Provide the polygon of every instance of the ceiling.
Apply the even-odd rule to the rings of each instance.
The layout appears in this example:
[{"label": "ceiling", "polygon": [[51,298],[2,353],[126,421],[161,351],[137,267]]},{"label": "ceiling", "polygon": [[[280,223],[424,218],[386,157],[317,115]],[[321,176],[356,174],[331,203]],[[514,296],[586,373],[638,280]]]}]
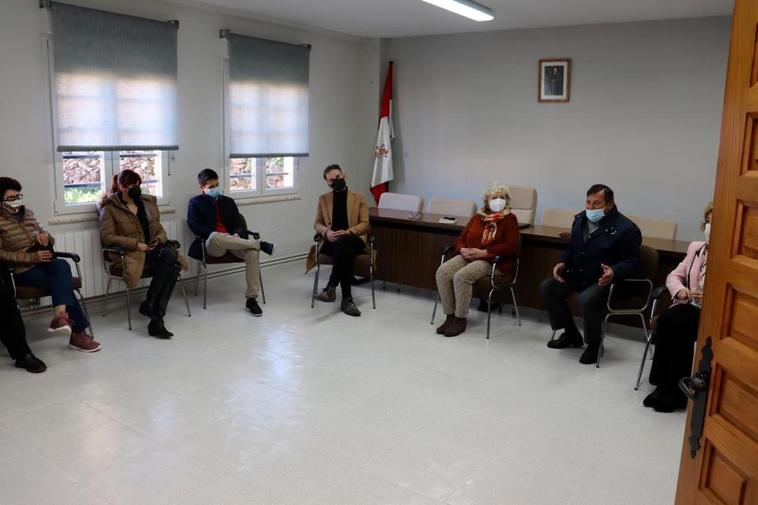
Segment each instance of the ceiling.
[{"label": "ceiling", "polygon": [[734,0],[478,0],[493,9],[495,17],[494,21],[477,23],[418,0],[194,0],[195,2],[233,10],[240,13],[269,20],[335,31],[358,36],[384,38],[494,30],[560,26],[713,16],[731,14]]}]

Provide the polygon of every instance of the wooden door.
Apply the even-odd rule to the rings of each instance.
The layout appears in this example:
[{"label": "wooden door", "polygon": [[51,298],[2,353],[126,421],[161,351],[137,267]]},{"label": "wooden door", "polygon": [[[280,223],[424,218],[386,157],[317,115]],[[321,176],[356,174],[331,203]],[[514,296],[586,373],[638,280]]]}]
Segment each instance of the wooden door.
[{"label": "wooden door", "polygon": [[[758,0],[736,0],[733,22],[727,78],[706,287],[696,355],[696,370],[705,365],[704,348],[711,342],[712,360],[707,389],[707,402],[702,403],[702,415],[698,417],[698,399],[690,402],[676,498],[676,505],[727,504],[758,505],[758,36]],[[698,418],[704,419],[702,436],[690,439]],[[697,395],[705,401],[705,390]]]}]

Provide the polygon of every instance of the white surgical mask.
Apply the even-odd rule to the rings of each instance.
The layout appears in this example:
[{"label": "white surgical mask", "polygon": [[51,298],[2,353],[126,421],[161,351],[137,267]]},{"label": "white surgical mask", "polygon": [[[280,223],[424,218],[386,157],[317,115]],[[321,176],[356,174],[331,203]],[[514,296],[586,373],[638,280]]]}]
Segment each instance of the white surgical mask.
[{"label": "white surgical mask", "polygon": [[503,198],[496,198],[489,200],[489,203],[488,203],[490,210],[497,213],[503,211],[506,207],[506,200]]},{"label": "white surgical mask", "polygon": [[709,242],[710,233],[711,229],[711,223],[706,223],[704,227],[704,231],[705,241],[708,242]]},{"label": "white surgical mask", "polygon": [[604,209],[586,209],[586,215],[589,221],[596,223],[600,221],[604,216]]},{"label": "white surgical mask", "polygon": [[11,201],[7,201],[3,202],[8,208],[14,211],[18,211],[18,210],[23,204],[24,203],[20,200],[15,200]]}]

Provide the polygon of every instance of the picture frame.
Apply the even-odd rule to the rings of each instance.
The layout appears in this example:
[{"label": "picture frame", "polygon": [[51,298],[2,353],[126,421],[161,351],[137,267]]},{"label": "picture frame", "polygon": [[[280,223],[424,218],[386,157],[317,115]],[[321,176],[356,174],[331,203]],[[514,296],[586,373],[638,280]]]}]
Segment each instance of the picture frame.
[{"label": "picture frame", "polygon": [[551,58],[549,59],[540,59],[538,63],[538,103],[566,103],[570,101],[571,59],[565,58]]}]

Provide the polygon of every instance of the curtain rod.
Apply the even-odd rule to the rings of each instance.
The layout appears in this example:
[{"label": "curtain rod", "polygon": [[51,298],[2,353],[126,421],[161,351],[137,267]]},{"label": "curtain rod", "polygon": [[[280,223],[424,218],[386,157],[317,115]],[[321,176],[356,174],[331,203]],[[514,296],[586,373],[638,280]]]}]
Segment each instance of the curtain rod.
[{"label": "curtain rod", "polygon": [[[39,0],[39,9],[51,9],[52,0]],[[95,9],[87,7],[81,7],[87,9],[98,10],[112,14],[116,14],[125,16],[141,18],[142,19],[146,19],[150,21],[157,21],[150,18],[143,18],[139,16],[135,16],[126,14],[122,14],[110,11],[104,11],[100,9]],[[164,22],[174,25],[178,30],[180,25],[180,21],[176,19],[172,19]],[[80,7],[82,6],[74,6],[76,7]]]},{"label": "curtain rod", "polygon": [[[249,36],[245,35],[239,35],[251,38],[257,38],[263,40],[285,44],[311,49],[312,48],[311,44],[295,44],[268,39],[264,39],[260,37]],[[219,29],[219,37],[222,39],[226,39],[229,35],[233,33],[230,29]]]}]

